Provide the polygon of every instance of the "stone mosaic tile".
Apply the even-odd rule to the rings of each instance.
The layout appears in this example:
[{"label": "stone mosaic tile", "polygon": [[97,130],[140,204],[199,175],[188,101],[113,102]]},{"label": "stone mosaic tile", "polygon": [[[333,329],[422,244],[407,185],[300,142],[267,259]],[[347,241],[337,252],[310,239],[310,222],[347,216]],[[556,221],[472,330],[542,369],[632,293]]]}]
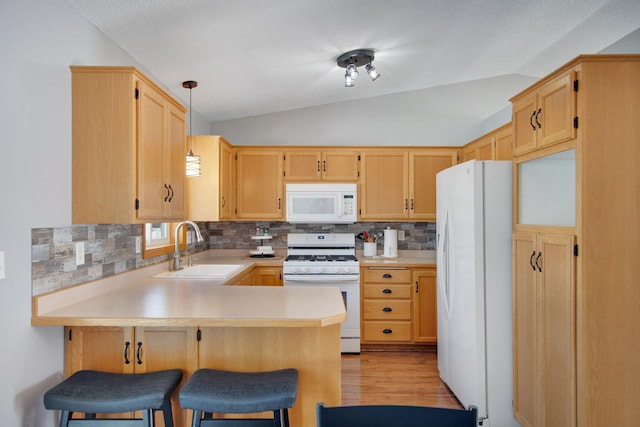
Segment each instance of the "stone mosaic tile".
[{"label": "stone mosaic tile", "polygon": [[[135,254],[135,241],[137,236],[142,236],[142,225],[102,224],[90,224],[56,228],[42,228],[32,229],[31,237],[32,249],[32,294],[37,295],[138,268],[169,261],[172,255],[164,255],[149,259],[143,259],[140,254]],[[398,242],[398,250],[434,250],[436,246],[436,223],[375,223],[371,222],[351,224],[291,224],[283,222],[200,222],[199,226],[205,239],[204,243],[188,245],[187,254],[210,249],[251,249],[261,242],[250,238],[256,233],[256,226],[263,228],[268,227],[273,239],[263,242],[277,249],[286,249],[286,237],[288,233],[352,233],[357,234],[364,230],[371,234],[382,231],[387,227],[404,230],[406,239]],[[75,242],[85,242],[84,264],[79,266],[75,265]],[[356,240],[356,249],[362,249],[362,241]]]}]

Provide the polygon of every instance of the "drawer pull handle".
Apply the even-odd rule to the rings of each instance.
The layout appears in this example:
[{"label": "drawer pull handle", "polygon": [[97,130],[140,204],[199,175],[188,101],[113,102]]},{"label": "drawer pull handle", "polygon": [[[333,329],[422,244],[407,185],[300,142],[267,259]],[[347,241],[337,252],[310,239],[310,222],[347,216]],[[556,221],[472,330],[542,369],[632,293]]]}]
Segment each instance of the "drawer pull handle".
[{"label": "drawer pull handle", "polygon": [[392,290],[390,289],[384,289],[382,292],[386,294],[391,294],[392,292]]},{"label": "drawer pull handle", "polygon": [[386,307],[381,310],[384,312],[392,312],[392,308],[388,307]]},{"label": "drawer pull handle", "polygon": [[386,278],[392,278],[392,275],[388,273],[386,273],[381,277]]},{"label": "drawer pull handle", "polygon": [[385,334],[389,334],[393,332],[392,329],[384,329],[382,332]]},{"label": "drawer pull handle", "polygon": [[139,365],[143,363],[141,359],[141,352],[142,342],[138,342],[137,345],[137,349],[136,353],[137,363]]},{"label": "drawer pull handle", "polygon": [[124,360],[125,364],[130,364],[130,359],[129,361],[128,355],[129,351],[130,343],[128,340],[126,343],[125,341],[124,356]]}]

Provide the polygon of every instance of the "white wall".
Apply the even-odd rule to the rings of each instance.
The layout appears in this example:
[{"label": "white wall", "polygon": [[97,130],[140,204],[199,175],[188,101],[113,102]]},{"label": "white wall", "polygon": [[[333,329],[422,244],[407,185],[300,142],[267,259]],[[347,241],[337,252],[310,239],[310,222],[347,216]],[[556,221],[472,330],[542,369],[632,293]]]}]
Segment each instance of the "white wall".
[{"label": "white wall", "polygon": [[[510,121],[509,98],[538,79],[530,77],[511,75],[496,77],[450,85],[371,98],[233,120],[211,123],[211,133],[222,135],[234,145],[336,145],[379,146],[383,145],[424,146],[460,146],[489,131]],[[471,99],[488,99],[483,109],[471,109]],[[496,124],[490,129],[485,129],[484,122],[487,118],[496,115],[490,125]],[[494,111],[490,105],[500,105],[499,111]]]},{"label": "white wall", "polygon": [[[45,411],[42,401],[43,392],[63,377],[63,335],[61,327],[34,327],[30,325],[31,301],[31,228],[69,226],[71,219],[71,109],[69,65],[140,65],[107,39],[61,0],[1,0],[0,5],[0,74],[2,101],[0,112],[0,249],[6,253],[6,279],[0,281],[0,323],[4,328],[0,361],[2,376],[0,383],[0,425],[8,427],[55,426],[56,422],[53,411]],[[207,132],[209,124],[200,127],[200,132]],[[181,86],[173,92],[184,90]]]}]

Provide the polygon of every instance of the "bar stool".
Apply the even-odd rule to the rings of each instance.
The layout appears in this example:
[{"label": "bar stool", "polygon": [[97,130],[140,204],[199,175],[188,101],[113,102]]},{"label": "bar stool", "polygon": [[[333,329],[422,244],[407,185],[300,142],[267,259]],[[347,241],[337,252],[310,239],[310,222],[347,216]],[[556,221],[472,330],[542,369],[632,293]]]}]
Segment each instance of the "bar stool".
[{"label": "bar stool", "polygon": [[[287,369],[265,372],[248,373],[244,372],[234,372],[210,369],[200,369],[191,376],[179,393],[180,405],[184,408],[193,410],[192,427],[211,426],[265,426],[289,427],[288,409],[292,407],[296,400],[298,387],[298,371],[294,369]],[[246,414],[273,410],[274,419],[213,419],[213,413],[238,414]]]},{"label": "bar stool", "polygon": [[[67,427],[79,425],[89,427],[112,424],[121,427],[152,427],[154,410],[163,410],[165,427],[173,427],[173,420],[170,397],[181,381],[182,371],[177,369],[138,374],[124,374],[87,370],[78,371],[46,392],[44,396],[44,405],[49,410],[61,410],[60,427]],[[121,412],[142,411],[142,418],[128,419],[96,419],[96,414],[123,413]],[[71,419],[73,412],[81,412],[85,414],[85,419]]]}]

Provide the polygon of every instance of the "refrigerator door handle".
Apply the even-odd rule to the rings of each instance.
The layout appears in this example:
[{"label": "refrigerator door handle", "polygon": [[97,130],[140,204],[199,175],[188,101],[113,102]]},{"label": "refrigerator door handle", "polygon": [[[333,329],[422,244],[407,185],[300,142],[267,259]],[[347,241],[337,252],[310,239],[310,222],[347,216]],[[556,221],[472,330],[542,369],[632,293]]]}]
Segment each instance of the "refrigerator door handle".
[{"label": "refrigerator door handle", "polygon": [[438,271],[437,280],[439,286],[442,294],[445,311],[448,319],[451,320],[451,310],[452,304],[450,303],[451,295],[450,264],[450,260],[451,256],[449,244],[450,225],[448,208],[444,207],[443,214],[440,222],[441,226],[438,235],[438,248],[437,255],[440,259],[437,261],[442,267],[441,271]]}]

